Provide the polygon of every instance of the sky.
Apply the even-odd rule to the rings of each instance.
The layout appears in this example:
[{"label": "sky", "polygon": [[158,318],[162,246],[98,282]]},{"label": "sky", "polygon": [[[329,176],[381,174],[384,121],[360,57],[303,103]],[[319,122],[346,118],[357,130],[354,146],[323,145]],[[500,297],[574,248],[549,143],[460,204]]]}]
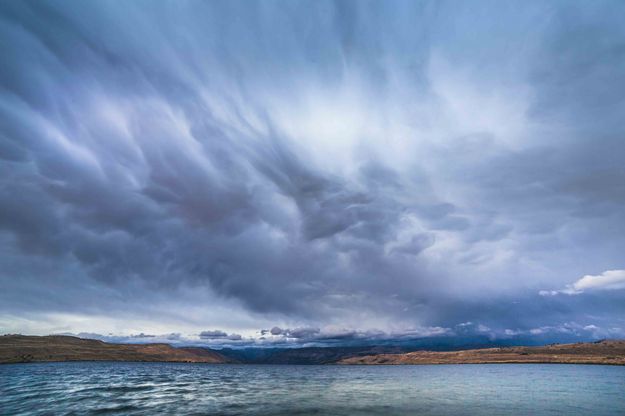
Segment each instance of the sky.
[{"label": "sky", "polygon": [[494,339],[533,338],[548,341],[625,337],[625,4],[619,1],[136,1],[1,1],[0,7],[0,333],[48,334],[67,333],[112,340],[191,342],[213,345],[296,345],[478,335]]}]

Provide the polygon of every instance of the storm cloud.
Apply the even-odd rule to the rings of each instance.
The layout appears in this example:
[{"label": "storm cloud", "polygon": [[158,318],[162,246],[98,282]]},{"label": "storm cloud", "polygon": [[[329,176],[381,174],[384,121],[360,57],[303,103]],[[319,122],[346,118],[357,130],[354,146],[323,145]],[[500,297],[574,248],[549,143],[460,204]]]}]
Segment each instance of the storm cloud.
[{"label": "storm cloud", "polygon": [[19,1],[0,4],[0,331],[17,332],[183,333],[204,340],[242,341],[254,335],[306,339],[392,336],[456,333],[466,321],[501,337],[509,333],[541,334],[567,327],[581,336],[622,332],[625,310],[622,285],[573,297],[539,295],[561,290],[583,275],[601,279],[601,272],[625,268],[625,6],[617,2],[409,2],[313,1],[275,2]]}]

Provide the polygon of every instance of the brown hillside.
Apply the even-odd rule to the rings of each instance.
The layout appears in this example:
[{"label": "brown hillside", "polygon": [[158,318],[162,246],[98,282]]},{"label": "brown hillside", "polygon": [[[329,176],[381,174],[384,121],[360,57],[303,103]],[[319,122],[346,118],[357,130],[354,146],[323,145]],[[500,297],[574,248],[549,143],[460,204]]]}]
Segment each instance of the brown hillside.
[{"label": "brown hillside", "polygon": [[518,347],[494,348],[445,352],[419,351],[402,354],[382,354],[348,358],[338,361],[338,364],[370,364],[374,365],[389,364],[397,365],[402,364],[473,364],[496,363],[552,363],[625,365],[625,340],[606,340],[593,343],[559,344],[537,347]]},{"label": "brown hillside", "polygon": [[62,361],[132,361],[175,362],[218,363],[232,362],[231,360],[213,350],[193,347],[175,348],[167,344],[115,344],[107,343],[97,340],[85,339],[69,336],[39,336],[5,335],[0,337],[0,363]]}]

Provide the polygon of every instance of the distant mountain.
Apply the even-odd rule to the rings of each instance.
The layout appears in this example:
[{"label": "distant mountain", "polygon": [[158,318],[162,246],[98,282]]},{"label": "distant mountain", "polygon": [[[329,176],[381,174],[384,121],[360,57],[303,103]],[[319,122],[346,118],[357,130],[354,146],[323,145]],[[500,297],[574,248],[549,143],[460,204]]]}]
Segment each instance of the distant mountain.
[{"label": "distant mountain", "polygon": [[518,345],[528,345],[529,341],[521,342],[513,340],[502,340],[494,341],[485,336],[474,336],[472,337],[431,337],[419,339],[403,340],[387,340],[357,341],[361,344],[334,346],[329,346],[274,348],[264,347],[230,348],[219,349],[220,353],[242,363],[259,364],[330,364],[346,358],[380,354],[398,354],[421,350],[436,351],[449,351]]},{"label": "distant mountain", "polygon": [[494,363],[552,363],[625,365],[625,340],[604,340],[592,343],[558,344],[536,347],[510,347],[441,352],[442,351],[418,351],[400,354],[380,354],[347,358],[338,361],[337,364],[382,364],[386,365],[393,364],[471,364]]},{"label": "distant mountain", "polygon": [[314,347],[292,348],[255,348],[233,349],[223,349],[218,351],[225,356],[242,363],[253,364],[327,364],[334,363],[345,358],[384,353],[401,353],[410,351],[402,347],[385,346],[377,347],[368,346],[360,347]]},{"label": "distant mountain", "polygon": [[175,348],[167,344],[112,344],[96,340],[57,335],[49,336],[0,335],[0,363],[37,362],[70,361],[138,361],[161,362],[227,363],[235,361],[211,349],[191,347]]}]

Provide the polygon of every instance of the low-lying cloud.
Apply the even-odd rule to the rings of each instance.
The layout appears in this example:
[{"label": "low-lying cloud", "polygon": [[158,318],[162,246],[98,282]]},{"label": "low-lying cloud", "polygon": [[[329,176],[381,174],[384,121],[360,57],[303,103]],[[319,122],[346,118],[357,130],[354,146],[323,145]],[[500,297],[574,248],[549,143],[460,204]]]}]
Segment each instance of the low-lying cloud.
[{"label": "low-lying cloud", "polygon": [[548,290],[542,290],[538,293],[543,296],[554,296],[559,294],[574,295],[578,295],[588,291],[620,290],[625,289],[625,270],[608,270],[599,275],[586,275],[581,278],[572,284],[568,285],[564,289],[547,291]]},{"label": "low-lying cloud", "polygon": [[204,331],[200,332],[199,337],[201,339],[216,340],[220,340],[237,341],[242,339],[242,336],[239,334],[229,334],[223,331],[219,330],[213,330],[209,331]]},{"label": "low-lying cloud", "polygon": [[[288,330],[279,334],[272,334],[266,330],[261,330],[253,335],[243,337],[239,335],[207,336],[203,333],[184,335],[177,333],[157,335],[135,334],[124,336],[111,334],[105,335],[94,333],[63,333],[69,335],[115,343],[166,343],[176,346],[199,346],[217,349],[226,348],[280,348],[384,345],[417,345],[433,347],[444,345],[507,345],[515,343],[530,344],[544,342],[573,342],[583,340],[596,340],[606,338],[622,338],[625,334],[621,328],[602,327],[592,324],[581,324],[573,321],[532,328],[515,328],[493,329],[483,324],[469,321],[458,324],[453,327],[414,328],[401,331],[386,332],[379,330],[361,331],[331,328],[292,332]],[[224,332],[217,330],[208,332]]]}]

